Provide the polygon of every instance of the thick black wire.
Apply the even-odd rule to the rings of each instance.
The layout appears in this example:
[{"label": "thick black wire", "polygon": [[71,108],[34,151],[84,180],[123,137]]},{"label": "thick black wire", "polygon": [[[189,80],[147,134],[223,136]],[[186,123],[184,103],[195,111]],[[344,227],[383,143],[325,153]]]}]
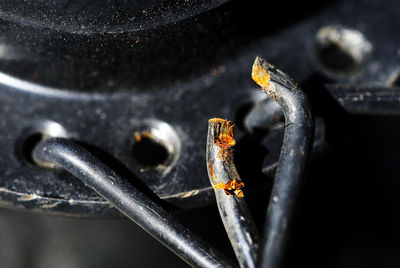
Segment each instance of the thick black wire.
[{"label": "thick black wire", "polygon": [[266,93],[280,105],[285,117],[285,125],[284,138],[280,156],[279,163],[276,173],[268,208],[263,236],[263,242],[258,263],[258,267],[267,268],[276,268],[281,267],[287,239],[289,225],[292,221],[292,217],[295,209],[295,205],[302,181],[304,171],[311,151],[314,134],[314,121],[309,103],[306,96],[291,77],[272,65],[257,57],[255,63],[265,69],[270,76],[270,81],[271,87],[263,89]]},{"label": "thick black wire", "polygon": [[71,173],[81,180],[142,228],[190,265],[194,267],[232,267],[230,263],[225,261],[224,257],[219,254],[176,220],[172,216],[129,183],[100,161],[86,150],[71,140],[63,138],[49,138],[41,141],[33,150],[33,158],[38,164],[47,165],[54,165],[64,169]]},{"label": "thick black wire", "polygon": [[[214,189],[219,212],[232,246],[234,250],[240,266],[248,268],[256,266],[257,260],[259,237],[258,233],[244,198],[236,195],[227,195],[223,189]],[[241,181],[233,160],[233,148],[222,149],[215,143],[217,138],[225,128],[231,127],[233,132],[233,123],[230,127],[231,122],[223,119],[210,119],[208,125],[207,151],[206,155],[208,172],[210,183],[214,186],[219,183],[226,183],[233,180]]]}]

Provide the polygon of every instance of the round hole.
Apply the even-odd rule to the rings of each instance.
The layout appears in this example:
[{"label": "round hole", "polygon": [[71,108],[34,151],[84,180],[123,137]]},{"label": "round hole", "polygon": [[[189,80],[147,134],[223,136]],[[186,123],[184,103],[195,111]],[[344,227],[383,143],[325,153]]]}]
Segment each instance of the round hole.
[{"label": "round hole", "polygon": [[134,133],[131,150],[131,154],[134,161],[141,169],[156,168],[163,171],[170,170],[166,168],[172,166],[176,162],[180,152],[180,139],[172,127],[164,122],[153,120],[146,120],[136,127],[137,130]]},{"label": "round hole", "polygon": [[37,144],[46,138],[51,137],[68,137],[66,130],[59,124],[55,122],[46,120],[44,121],[35,122],[32,126],[24,129],[22,135],[18,139],[16,145],[16,151],[17,157],[21,159],[21,162],[26,163],[33,165],[39,165],[33,160],[32,153]]},{"label": "round hole", "polygon": [[344,76],[353,75],[361,71],[372,51],[372,45],[364,36],[361,32],[340,26],[326,26],[319,30],[316,37],[316,55],[318,63],[322,70],[329,75],[338,76]]},{"label": "round hole", "polygon": [[42,133],[40,133],[36,132],[28,136],[24,142],[22,148],[23,157],[24,157],[26,161],[27,161],[31,164],[36,165],[36,162],[33,160],[32,153],[34,149],[39,142],[43,140],[44,136]]},{"label": "round hole", "polygon": [[400,87],[400,72],[396,72],[391,75],[386,83],[387,86],[396,87]]},{"label": "round hole", "polygon": [[151,137],[152,134],[146,133],[136,135],[136,141],[132,147],[132,154],[135,160],[141,165],[148,167],[154,167],[163,164],[168,159],[169,153],[167,149],[163,144],[158,142]]}]

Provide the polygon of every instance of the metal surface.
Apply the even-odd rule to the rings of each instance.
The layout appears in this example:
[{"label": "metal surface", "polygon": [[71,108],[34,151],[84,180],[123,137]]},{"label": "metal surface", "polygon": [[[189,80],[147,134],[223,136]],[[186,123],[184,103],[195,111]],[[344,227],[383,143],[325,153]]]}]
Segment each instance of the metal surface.
[{"label": "metal surface", "polygon": [[397,86],[386,86],[382,85],[380,86],[366,85],[352,86],[328,85],[327,87],[329,91],[342,106],[348,112],[356,114],[369,114],[392,115],[400,115],[400,88]]},{"label": "metal surface", "polygon": [[[80,32],[62,33],[37,27],[33,24],[28,26],[2,18],[1,44],[0,111],[4,116],[1,122],[0,141],[1,154],[0,159],[0,197],[2,206],[31,209],[55,213],[104,216],[117,215],[105,200],[100,199],[73,177],[65,173],[52,171],[44,172],[26,161],[21,146],[32,132],[43,132],[42,127],[49,122],[59,123],[67,134],[89,145],[113,163],[120,163],[119,168],[174,207],[187,208],[212,202],[213,195],[203,163],[205,143],[203,134],[206,130],[205,122],[212,117],[237,118],[242,106],[255,102],[254,87],[248,77],[248,69],[255,55],[261,54],[297,78],[300,84],[313,85],[308,87],[310,95],[320,96],[325,84],[337,84],[341,86],[373,83],[386,84],[396,72],[400,61],[397,56],[398,14],[399,8],[396,1],[380,1],[355,1],[348,3],[338,1],[318,6],[306,3],[294,11],[288,10],[287,17],[291,17],[293,21],[271,20],[272,24],[265,28],[260,11],[248,8],[243,4],[235,2],[215,11],[209,18],[214,23],[208,24],[199,21],[185,33],[201,31],[196,27],[200,25],[210,30],[186,45],[197,50],[197,54],[192,51],[187,54],[170,50],[177,62],[186,64],[179,76],[167,81],[160,72],[176,72],[178,65],[166,64],[165,58],[156,60],[163,65],[154,64],[144,67],[122,52],[135,43],[134,33],[128,38],[128,31],[116,35],[94,34],[88,37]],[[372,45],[372,53],[367,61],[356,74],[340,77],[331,76],[321,79],[319,75],[322,71],[317,59],[316,36],[319,30],[328,25],[342,25],[360,32]],[[178,158],[167,173],[161,173],[156,169],[141,169],[132,160],[130,148],[135,131],[140,130],[149,121],[167,123],[178,135],[182,145]],[[264,166],[258,164],[257,169],[271,171],[277,164],[281,129],[269,133],[261,143],[266,152],[261,156],[260,161],[265,157]],[[226,17],[227,24],[239,31],[220,36],[229,41],[229,47],[213,49],[222,44],[219,39],[209,47],[213,31],[221,33],[214,20],[226,8],[231,11],[235,20]],[[249,157],[239,147],[248,140],[249,135],[245,130],[238,128],[238,162]],[[157,38],[168,35],[159,32],[152,42],[165,51],[175,46],[170,43],[161,43]],[[238,169],[250,174],[248,164],[238,164]],[[272,10],[287,3],[267,3]],[[151,76],[140,74],[140,68],[153,71]],[[246,19],[246,14],[254,14],[255,19],[250,22]],[[143,60],[155,59],[154,54],[147,54]],[[144,86],[143,81],[153,82],[151,87]],[[388,14],[385,20],[380,19],[382,13]],[[196,64],[199,58],[204,59],[203,64]],[[314,102],[313,106],[321,106],[320,102]],[[330,117],[328,124],[336,124]],[[117,44],[124,47],[112,49]],[[113,54],[120,55],[113,61]],[[200,57],[205,52],[208,57]]]},{"label": "metal surface", "polygon": [[74,142],[64,138],[48,138],[40,142],[33,150],[33,158],[35,162],[45,167],[59,167],[69,172],[81,180],[86,185],[91,188],[108,201],[125,215],[137,224],[160,242],[193,267],[231,267],[231,265],[214,249],[207,245],[191,232],[183,226],[162,208],[151,200],[138,190],[130,183],[118,175],[112,170],[83,148]]},{"label": "metal surface", "polygon": [[[208,174],[210,182],[214,189],[219,212],[234,251],[241,267],[255,267],[257,262],[259,235],[252,217],[244,198],[244,195],[241,188],[243,184],[233,162],[233,147],[235,144],[233,137],[233,123],[227,120],[215,118],[209,120],[208,125],[207,148],[206,152],[207,156],[206,159]],[[230,185],[227,187],[223,186]]]},{"label": "metal surface", "polygon": [[[119,171],[136,183],[143,184],[143,190],[155,193],[158,197],[179,208],[188,208],[211,202],[213,198],[213,193],[208,181],[204,165],[205,157],[204,152],[205,142],[201,133],[206,131],[208,118],[216,114],[234,117],[237,105],[242,105],[233,100],[247,94],[240,92],[232,96],[229,84],[237,83],[250,91],[254,90],[247,80],[231,78],[237,70],[226,70],[222,77],[208,76],[179,88],[167,88],[157,94],[134,92],[130,93],[98,94],[72,93],[30,84],[6,75],[1,75],[0,96],[0,113],[9,115],[1,121],[0,144],[2,155],[0,159],[2,179],[0,183],[0,198],[3,206],[45,211],[49,213],[60,213],[72,215],[113,216],[117,212],[110,207],[108,202],[98,197],[75,178],[62,171],[43,171],[28,161],[30,148],[24,148],[26,142],[34,133],[42,133],[52,136],[54,131],[77,140]],[[176,146],[174,138],[166,140],[172,147],[181,147],[173,153],[174,161],[159,166],[147,168],[138,165],[132,160],[131,145],[135,140],[135,132],[147,132],[164,128],[165,124],[179,140]],[[214,96],[213,105],[209,105],[207,94]],[[182,102],[195,103],[195,106],[181,106]],[[239,130],[238,135],[244,134]]]},{"label": "metal surface", "polygon": [[[299,217],[291,218],[288,223],[296,226],[290,252],[284,260],[295,266],[323,267],[327,266],[398,267],[398,194],[397,131],[398,119],[386,115],[399,115],[399,68],[400,4],[394,0],[371,0],[303,2],[296,8],[290,1],[260,1],[250,4],[241,0],[223,1],[131,1],[119,0],[79,1],[5,0],[0,2],[0,111],[3,116],[0,125],[0,206],[70,216],[108,217],[121,215],[112,205],[66,171],[45,169],[34,165],[31,152],[41,137],[65,137],[77,143],[123,177],[154,201],[169,211],[185,210],[209,204],[215,200],[204,166],[206,121],[212,117],[228,118],[237,123],[235,165],[246,183],[246,199],[258,227],[262,227],[267,196],[273,202],[284,200],[277,196],[277,184],[271,189],[277,165],[277,182],[282,172],[293,172],[293,165],[303,165],[302,158],[278,164],[279,153],[298,133],[282,138],[285,130],[282,114],[271,99],[276,98],[275,92],[270,92],[270,100],[257,93],[248,73],[255,55],[261,55],[295,77],[309,98],[317,119],[312,166],[307,175],[310,181],[300,203]],[[284,253],[277,242],[287,240],[268,235],[265,260],[274,267]],[[151,157],[161,151],[161,160],[151,162],[141,161],[137,149],[143,141],[152,141],[160,150],[141,149]],[[267,218],[267,233],[276,231],[276,226],[286,229],[279,216]],[[216,219],[196,224],[214,227]],[[214,238],[224,234],[222,227],[220,233],[206,233]],[[0,227],[3,239],[7,240],[7,230]],[[294,194],[287,199],[290,205],[296,200]],[[36,245],[40,239],[36,237],[31,243]]]},{"label": "metal surface", "polygon": [[[261,35],[272,32],[259,26],[249,31],[247,20],[242,15],[253,11],[238,1],[223,7],[229,10],[233,17],[219,17],[226,9],[219,9],[210,15],[211,25],[202,22],[199,17],[193,17],[193,26],[188,30],[202,35],[188,43],[191,52],[184,47],[178,54],[167,49],[176,61],[168,61],[168,65],[153,64],[154,54],[144,59],[151,65],[145,67],[122,52],[137,53],[125,47],[131,45],[131,41],[122,38],[126,33],[119,35],[97,35],[85,36],[78,32],[66,34],[31,26],[26,26],[2,19],[0,67],[0,112],[5,116],[1,122],[0,141],[1,154],[0,161],[0,197],[2,206],[69,215],[94,216],[115,216],[117,212],[73,177],[63,172],[48,171],[44,172],[29,163],[23,148],[25,141],[34,133],[47,131],[44,125],[58,123],[68,136],[79,140],[117,167],[118,171],[128,175],[143,184],[143,189],[152,192],[176,208],[189,208],[213,202],[213,194],[203,165],[205,144],[204,135],[208,118],[216,116],[231,118],[240,117],[240,107],[254,101],[254,87],[249,80],[247,71],[254,53],[275,51],[269,55],[284,66],[291,65],[292,59],[280,56],[286,53],[289,43],[299,47],[310,45],[293,36],[309,32],[303,26],[291,27],[289,32],[261,39]],[[132,161],[131,150],[135,132],[146,130],[161,122],[168,124],[179,138],[181,146],[176,161],[161,171],[157,167],[144,169]],[[207,40],[214,40],[213,47],[226,43],[210,37],[212,28],[223,39],[233,40],[228,46],[221,48],[221,54],[215,51]],[[227,36],[220,35],[221,31],[215,24],[215,17],[224,18],[230,29],[237,29],[235,33],[228,31]],[[165,57],[165,47],[177,47],[173,45],[160,46],[157,38],[168,35],[158,32],[152,44],[163,51]],[[306,77],[308,72],[302,65],[292,72],[299,77]],[[159,74],[161,72],[176,72],[177,66],[172,63],[179,62],[180,77]],[[245,131],[238,129],[238,142],[247,135]],[[144,75],[141,71],[150,68],[152,76]],[[210,30],[207,34],[196,27],[204,27]],[[293,18],[298,19],[305,15],[299,12]],[[108,53],[92,53],[97,48]],[[157,57],[157,62],[166,63],[165,59]],[[125,46],[120,49],[115,48],[115,43]],[[202,44],[207,44],[207,49],[199,49]],[[278,25],[286,30],[288,24]],[[148,82],[154,85],[148,87],[143,84]],[[120,57],[113,61],[114,54]],[[203,58],[202,53],[211,54]],[[276,166],[277,157],[271,167]],[[192,70],[182,67],[183,63]],[[275,147],[273,142],[266,146]],[[254,41],[261,41],[254,47]],[[182,31],[176,29],[180,36]]]},{"label": "metal surface", "polygon": [[306,165],[311,153],[314,133],[314,120],[309,102],[306,96],[300,88],[295,80],[279,69],[262,59],[257,57],[254,63],[252,73],[252,77],[255,82],[261,86],[263,91],[280,105],[285,117],[285,129],[283,143],[269,203],[263,237],[263,241],[258,266],[265,268],[276,268],[281,267],[288,237],[289,228],[293,221],[293,216],[296,204],[302,183]]},{"label": "metal surface", "polygon": [[[212,11],[228,0],[203,1],[205,0],[187,1],[181,0],[172,2],[163,0],[143,1],[109,0],[89,1],[60,0],[50,1],[7,1],[0,2],[0,59],[0,70],[32,82],[52,87],[74,91],[99,92],[112,92],[125,87],[134,87],[143,91],[181,79],[187,75],[197,73],[191,64],[206,65],[207,52],[193,49],[199,40],[203,40],[210,31],[198,31],[198,26],[208,30],[212,22],[217,28],[224,29],[228,16],[216,17],[221,13]],[[182,62],[182,56],[191,57],[194,62]],[[213,41],[208,44],[216,49],[218,44]],[[157,57],[157,69],[153,66]],[[200,54],[206,58],[199,60]],[[181,42],[182,37],[186,38],[185,42]]]}]

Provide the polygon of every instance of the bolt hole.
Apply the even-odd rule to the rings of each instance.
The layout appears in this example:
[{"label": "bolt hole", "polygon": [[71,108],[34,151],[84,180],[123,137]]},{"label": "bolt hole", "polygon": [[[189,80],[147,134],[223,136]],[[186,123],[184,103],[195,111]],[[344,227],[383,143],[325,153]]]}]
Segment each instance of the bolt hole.
[{"label": "bolt hole", "polygon": [[389,79],[386,84],[389,86],[396,87],[400,87],[400,73],[398,73],[391,75],[391,77]]},{"label": "bolt hole", "polygon": [[15,154],[23,164],[28,164],[36,166],[43,166],[37,164],[33,159],[32,153],[34,149],[43,139],[51,137],[69,137],[67,131],[58,123],[53,121],[45,120],[40,121],[36,121],[31,125],[23,129],[21,135],[17,139],[15,145]]},{"label": "bolt hole", "polygon": [[135,160],[141,165],[147,167],[155,167],[164,163],[168,160],[169,156],[169,152],[165,145],[159,142],[152,138],[150,133],[136,134],[136,140],[132,147],[132,154]]},{"label": "bolt hole", "polygon": [[181,148],[180,138],[172,127],[168,124],[164,122],[152,119],[148,119],[138,123],[135,127],[136,128],[131,145],[131,155],[132,159],[137,165],[140,171],[144,171],[156,168],[159,171],[164,173],[169,172],[170,168],[176,163],[179,157]]},{"label": "bolt hole", "polygon": [[29,163],[33,165],[37,165],[38,164],[34,161],[33,156],[32,154],[34,149],[44,138],[44,137],[43,133],[35,132],[37,133],[32,133],[31,135],[27,137],[23,144],[22,151],[24,159]]},{"label": "bolt hole", "polygon": [[392,80],[392,86],[400,87],[400,76],[397,76],[394,80],[393,82]]},{"label": "bolt hole", "polygon": [[342,49],[339,45],[335,44],[329,44],[325,47],[320,49],[319,54],[319,58],[324,66],[324,67],[333,72],[342,72],[346,73],[351,72],[356,68],[357,63],[355,59],[346,51]]},{"label": "bolt hole", "polygon": [[318,31],[316,39],[316,58],[322,70],[329,75],[334,76],[344,76],[353,75],[360,72],[365,64],[372,50],[372,46],[361,32],[351,29],[339,26],[326,26]]}]

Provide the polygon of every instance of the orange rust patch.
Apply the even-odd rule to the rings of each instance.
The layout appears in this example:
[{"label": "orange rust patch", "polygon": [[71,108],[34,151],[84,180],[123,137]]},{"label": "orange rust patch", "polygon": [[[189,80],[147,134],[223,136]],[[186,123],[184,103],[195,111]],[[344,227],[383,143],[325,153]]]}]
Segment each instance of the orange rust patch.
[{"label": "orange rust patch", "polygon": [[233,128],[232,130],[232,136],[222,133],[219,136],[217,142],[216,140],[216,145],[220,147],[222,148],[220,149],[227,149],[235,145],[236,143],[235,139],[233,138]]},{"label": "orange rust patch", "polygon": [[215,177],[214,176],[214,172],[212,162],[213,161],[209,160],[209,169],[210,175],[212,179],[212,180],[216,181]]},{"label": "orange rust patch", "polygon": [[264,89],[264,88],[268,88],[271,87],[270,82],[269,84],[270,78],[270,74],[260,65],[260,61],[257,58],[253,65],[252,70],[252,79],[260,86]]},{"label": "orange rust patch", "polygon": [[230,122],[230,121],[225,119],[219,118],[212,118],[208,120],[210,121],[208,122],[213,123],[218,123],[222,124],[223,123]]},{"label": "orange rust patch", "polygon": [[234,138],[233,139],[234,133],[234,123],[228,120],[217,118],[213,118],[209,120],[209,122],[214,123],[214,142],[221,150],[219,153],[218,157],[224,157],[228,159],[230,158],[230,150],[228,150],[236,144],[236,142]]},{"label": "orange rust patch", "polygon": [[261,58],[257,57],[253,65],[252,70],[252,78],[270,98],[277,99],[279,98],[279,96],[275,91],[273,86],[271,85],[270,80],[271,77],[267,70],[268,68]]},{"label": "orange rust patch", "polygon": [[153,135],[151,133],[145,132],[143,133],[135,133],[135,138],[136,142],[140,142],[143,138],[153,139]]},{"label": "orange rust patch", "polygon": [[244,188],[244,182],[240,182],[235,179],[234,179],[226,183],[219,183],[214,186],[215,189],[223,189],[227,195],[235,195],[239,197],[243,197],[243,191],[240,189]]}]

